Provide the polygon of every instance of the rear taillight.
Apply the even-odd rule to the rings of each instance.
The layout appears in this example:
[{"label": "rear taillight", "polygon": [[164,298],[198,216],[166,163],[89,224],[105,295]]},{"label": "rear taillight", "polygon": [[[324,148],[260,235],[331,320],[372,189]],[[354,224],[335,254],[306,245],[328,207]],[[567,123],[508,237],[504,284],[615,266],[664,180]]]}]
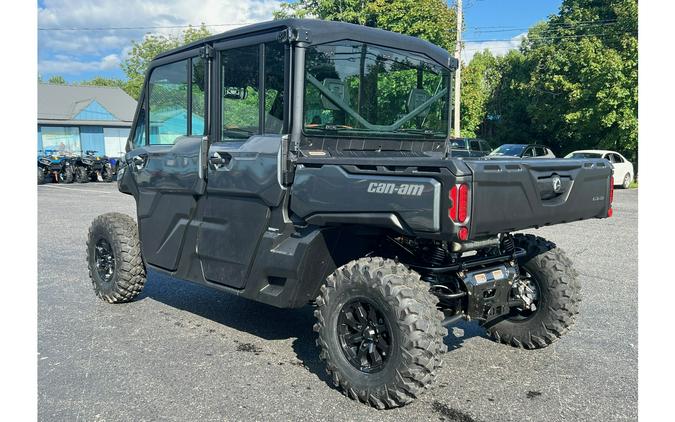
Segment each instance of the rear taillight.
[{"label": "rear taillight", "polygon": [[613,176],[610,176],[609,200],[609,208],[608,210],[607,217],[611,217],[613,214],[612,206],[614,193],[614,180]]},{"label": "rear taillight", "polygon": [[465,225],[469,217],[469,184],[457,184],[452,186],[449,193],[449,198],[451,202],[448,211],[449,218],[456,224],[461,226],[457,232],[458,239],[464,241],[469,239],[469,230]]},{"label": "rear taillight", "polygon": [[468,206],[469,188],[467,184],[462,184],[458,185],[454,185],[451,189],[448,197],[451,201],[451,206],[449,209],[449,217],[453,222],[461,224],[467,220],[468,216]]},{"label": "rear taillight", "polygon": [[609,197],[610,207],[613,202],[614,188],[614,179],[612,175],[610,178],[610,184]]},{"label": "rear taillight", "polygon": [[461,227],[458,232],[458,236],[459,240],[465,241],[468,240],[468,228],[466,227]]}]

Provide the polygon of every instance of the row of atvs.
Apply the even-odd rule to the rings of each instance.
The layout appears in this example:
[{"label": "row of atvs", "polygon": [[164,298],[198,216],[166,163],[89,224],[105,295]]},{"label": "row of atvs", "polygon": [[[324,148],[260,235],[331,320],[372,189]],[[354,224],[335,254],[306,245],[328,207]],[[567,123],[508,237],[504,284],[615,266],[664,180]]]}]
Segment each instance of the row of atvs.
[{"label": "row of atvs", "polygon": [[116,172],[118,160],[109,158],[105,156],[97,155],[97,151],[88,150],[85,154],[81,156],[66,154],[53,150],[46,150],[44,154],[38,158],[38,184],[49,183],[86,183],[92,181],[111,182]]}]

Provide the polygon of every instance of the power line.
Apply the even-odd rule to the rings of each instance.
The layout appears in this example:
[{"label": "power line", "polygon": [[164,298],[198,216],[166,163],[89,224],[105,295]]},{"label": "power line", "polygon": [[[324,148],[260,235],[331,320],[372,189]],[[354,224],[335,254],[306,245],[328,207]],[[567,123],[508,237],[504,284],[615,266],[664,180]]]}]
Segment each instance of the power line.
[{"label": "power line", "polygon": [[251,24],[255,22],[239,22],[237,23],[207,24],[191,25],[156,26],[123,27],[84,27],[76,28],[78,27],[62,28],[38,28],[39,31],[90,31],[135,30],[160,29],[166,29],[195,28],[199,28],[202,26],[209,27],[232,26],[238,26]]},{"label": "power line", "polygon": [[[536,35],[531,37],[526,35],[525,37],[531,41],[542,40],[558,40],[567,39],[590,38],[594,37],[603,38],[610,36],[619,35],[638,35],[637,32],[631,31],[624,31],[620,32],[607,33],[585,34],[572,34],[553,36],[542,36]],[[497,42],[502,41],[506,42],[511,41],[517,41],[519,40],[507,39],[465,39],[464,42],[469,43],[492,42]]]},{"label": "power line", "polygon": [[[168,25],[162,26],[147,26],[125,27],[55,27],[51,28],[47,27],[38,27],[38,31],[102,31],[125,30],[138,30],[165,29],[198,28],[202,26],[209,27],[238,26],[251,24],[256,22],[229,22],[231,23],[209,24]],[[519,28],[506,26],[474,26],[466,29],[469,30],[477,30],[469,32],[502,32],[531,29],[529,27],[523,27]],[[604,26],[602,25],[617,23],[617,20],[598,20],[594,21],[582,21],[573,23],[547,23],[549,27],[562,26],[571,27],[578,26],[590,26],[595,25]]]},{"label": "power line", "polygon": [[[545,22],[546,25],[550,27],[562,26],[566,26],[571,27],[581,25],[607,24],[617,23],[618,21],[615,19],[608,19],[604,20],[594,20],[580,21],[572,23],[564,22]],[[465,28],[468,29],[494,29],[509,28],[513,28],[513,26],[496,25],[498,26],[477,26]],[[522,28],[525,29],[530,29],[528,28]]]}]

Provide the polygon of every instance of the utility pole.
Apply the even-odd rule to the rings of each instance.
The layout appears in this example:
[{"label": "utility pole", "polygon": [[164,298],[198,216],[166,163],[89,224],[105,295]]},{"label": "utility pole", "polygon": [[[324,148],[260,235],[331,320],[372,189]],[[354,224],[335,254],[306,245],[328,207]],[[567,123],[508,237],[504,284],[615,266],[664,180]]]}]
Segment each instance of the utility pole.
[{"label": "utility pole", "polygon": [[462,15],[462,0],[457,0],[457,31],[456,40],[455,57],[458,61],[459,65],[455,73],[454,102],[454,126],[453,137],[460,137],[460,106],[461,70],[461,45],[462,23],[463,20]]}]

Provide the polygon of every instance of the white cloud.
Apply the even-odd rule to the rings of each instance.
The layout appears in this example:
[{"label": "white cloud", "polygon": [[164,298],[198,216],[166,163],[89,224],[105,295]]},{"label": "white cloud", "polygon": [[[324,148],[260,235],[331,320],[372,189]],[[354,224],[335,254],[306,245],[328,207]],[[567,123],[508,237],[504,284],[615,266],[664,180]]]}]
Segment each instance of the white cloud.
[{"label": "white cloud", "polygon": [[[38,8],[38,28],[116,28],[197,25],[204,23],[208,25],[229,24],[225,26],[209,26],[211,32],[222,32],[244,24],[262,21],[271,19],[273,11],[279,7],[280,0],[147,0],[141,1],[100,0],[93,2],[89,0],[44,0],[44,7]],[[133,40],[141,40],[147,32],[156,32],[166,34],[178,34],[180,29],[72,31],[39,31],[38,35],[40,73],[48,73],[57,68],[83,71],[101,69],[113,63],[112,56],[116,56],[119,65],[119,58],[124,56]],[[56,54],[68,55],[72,59],[67,63],[57,63]],[[97,58],[90,62],[77,58],[78,55],[92,56]]]},{"label": "white cloud", "polygon": [[524,32],[508,40],[472,42],[470,41],[465,42],[465,46],[462,52],[462,59],[464,63],[468,63],[472,59],[474,54],[478,52],[481,52],[487,49],[494,55],[499,56],[505,55],[510,50],[519,48],[522,41],[528,33]]},{"label": "white cloud", "polygon": [[88,61],[82,61],[73,56],[61,55],[57,55],[50,59],[41,60],[38,63],[39,74],[80,74],[89,71],[102,71],[114,69],[118,67],[120,63],[120,57],[116,54],[110,54],[98,60]]}]

